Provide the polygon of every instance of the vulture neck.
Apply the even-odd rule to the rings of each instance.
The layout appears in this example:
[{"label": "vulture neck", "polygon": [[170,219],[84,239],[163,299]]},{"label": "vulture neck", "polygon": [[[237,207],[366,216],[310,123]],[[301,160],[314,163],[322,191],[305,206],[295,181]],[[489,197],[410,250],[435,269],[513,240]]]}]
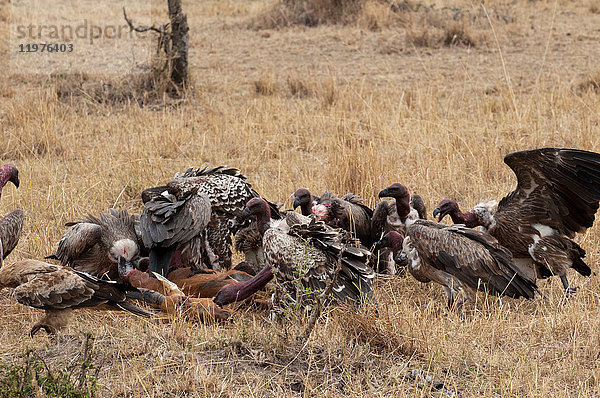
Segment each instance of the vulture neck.
[{"label": "vulture neck", "polygon": [[1,191],[3,187],[7,184],[10,178],[10,172],[6,172],[6,170],[0,169],[0,191]]},{"label": "vulture neck", "polygon": [[479,220],[479,219],[475,213],[471,211],[464,213],[457,209],[449,214],[454,224],[463,224],[469,228],[474,228],[478,226],[482,225]]},{"label": "vulture neck", "polygon": [[223,287],[218,293],[214,300],[217,305],[222,306],[235,302],[239,302],[251,296],[262,288],[274,277],[270,265],[266,265],[257,275],[245,282],[231,283]]},{"label": "vulture neck", "polygon": [[410,203],[410,198],[407,194],[407,196],[399,198],[395,198],[396,200],[396,209],[399,217],[402,222],[404,223],[409,214],[411,210]]},{"label": "vulture neck", "polygon": [[263,212],[256,214],[256,220],[258,229],[262,236],[270,227],[270,212],[268,208],[267,209],[267,210]]},{"label": "vulture neck", "polygon": [[392,238],[390,248],[393,254],[394,258],[396,258],[397,254],[402,250],[403,242],[403,238],[400,236],[396,236]]},{"label": "vulture neck", "polygon": [[312,199],[311,201],[304,203],[302,203],[300,207],[301,211],[301,214],[305,216],[311,216],[309,215],[313,214],[312,209]]}]

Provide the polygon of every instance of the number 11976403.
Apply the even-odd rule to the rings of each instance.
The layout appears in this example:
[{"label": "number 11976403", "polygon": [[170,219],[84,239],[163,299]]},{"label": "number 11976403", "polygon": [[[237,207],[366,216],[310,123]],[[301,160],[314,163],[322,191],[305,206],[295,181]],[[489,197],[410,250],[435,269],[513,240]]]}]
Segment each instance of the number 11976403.
[{"label": "number 11976403", "polygon": [[19,52],[24,53],[28,53],[45,52],[52,53],[56,52],[67,53],[73,52],[73,44],[71,43],[67,44],[63,43],[60,44],[56,43],[20,43],[19,46]]}]

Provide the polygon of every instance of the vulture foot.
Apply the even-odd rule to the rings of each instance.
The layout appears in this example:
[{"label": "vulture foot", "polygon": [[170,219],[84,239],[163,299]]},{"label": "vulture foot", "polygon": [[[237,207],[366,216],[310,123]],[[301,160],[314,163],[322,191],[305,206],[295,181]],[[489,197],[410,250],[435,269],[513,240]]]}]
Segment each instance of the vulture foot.
[{"label": "vulture foot", "polygon": [[571,287],[566,276],[562,275],[563,276],[560,276],[561,281],[565,290],[565,295],[566,297],[570,297],[572,294],[576,293],[577,289],[576,287]]},{"label": "vulture foot", "polygon": [[30,331],[30,337],[34,337],[37,332],[41,329],[43,329],[50,335],[54,335],[56,332],[56,330],[48,325],[42,324],[35,324]]}]

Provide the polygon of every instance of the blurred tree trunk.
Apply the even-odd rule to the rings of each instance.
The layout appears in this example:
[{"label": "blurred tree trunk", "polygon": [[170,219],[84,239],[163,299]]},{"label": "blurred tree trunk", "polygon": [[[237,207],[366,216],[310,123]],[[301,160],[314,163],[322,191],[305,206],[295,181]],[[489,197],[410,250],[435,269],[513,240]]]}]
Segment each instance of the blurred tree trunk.
[{"label": "blurred tree trunk", "polygon": [[189,38],[188,34],[189,28],[187,21],[187,16],[182,12],[181,0],[168,0],[168,11],[171,27],[171,41],[172,45],[170,53],[171,63],[170,78],[179,94],[183,94],[183,91],[187,83],[188,77],[188,52]]}]

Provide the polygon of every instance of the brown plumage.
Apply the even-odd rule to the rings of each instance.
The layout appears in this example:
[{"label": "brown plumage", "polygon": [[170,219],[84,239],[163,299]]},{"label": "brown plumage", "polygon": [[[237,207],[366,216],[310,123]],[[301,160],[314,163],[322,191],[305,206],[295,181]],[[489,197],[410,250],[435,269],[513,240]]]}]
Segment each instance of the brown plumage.
[{"label": "brown plumage", "polygon": [[544,278],[554,275],[559,275],[566,291],[570,292],[567,276],[567,268],[573,268],[582,275],[589,276],[592,271],[583,260],[585,252],[572,238],[593,225],[600,200],[600,154],[575,149],[543,148],[507,154],[504,160],[517,176],[517,187],[497,204],[490,202],[479,204],[467,213],[462,213],[456,202],[450,199],[443,199],[433,213],[441,219],[446,215],[450,215],[453,221],[471,227],[482,226],[504,246],[510,250],[515,258],[515,263],[525,272],[538,278]]},{"label": "brown plumage", "polygon": [[116,309],[126,310],[137,315],[150,317],[151,313],[126,301],[126,292],[135,289],[115,282],[101,280],[89,274],[58,265],[50,264],[35,260],[24,260],[11,264],[4,265],[0,270],[0,288],[9,287],[14,288],[14,297],[20,303],[31,307],[45,310],[46,314],[31,330],[32,337],[41,327],[49,333],[53,333],[66,325],[71,309],[89,307],[106,304]]},{"label": "brown plumage", "polygon": [[18,209],[9,213],[0,219],[0,262],[8,256],[14,249],[17,245],[23,231],[24,217],[22,210]]},{"label": "brown plumage", "polygon": [[259,196],[246,181],[245,177],[237,169],[221,167],[212,168],[190,169],[181,175],[174,178],[164,186],[149,188],[142,193],[142,199],[145,205],[140,221],[140,227],[144,243],[150,250],[150,269],[166,275],[171,257],[177,248],[181,251],[184,265],[189,266],[196,272],[206,268],[219,269],[231,268],[231,236],[243,226],[236,220],[248,199]]},{"label": "brown plumage", "polygon": [[407,260],[409,272],[422,282],[429,280],[434,281],[442,285],[450,304],[457,299],[459,303],[470,295],[464,288],[486,291],[492,294],[508,296],[514,298],[524,297],[529,299],[533,298],[537,289],[535,279],[523,274],[513,262],[511,252],[503,247],[489,234],[460,225],[448,226],[425,220],[418,220],[408,226],[407,235],[403,242],[402,256]]},{"label": "brown plumage", "polygon": [[[387,232],[396,231],[402,235],[406,234],[407,221],[412,222],[418,219],[426,219],[426,209],[423,199],[417,194],[410,195],[410,191],[403,185],[396,182],[378,193],[379,198],[390,197],[390,200],[383,200],[378,203],[373,211],[371,222],[371,241],[375,242],[383,237]],[[393,274],[397,272],[391,252],[384,247],[381,251],[376,251],[373,261],[378,267],[379,272],[384,272],[389,274]]]},{"label": "brown plumage", "polygon": [[332,217],[336,226],[352,233],[357,237],[364,246],[369,247],[373,244],[371,229],[371,219],[373,215],[373,210],[366,206],[363,199],[352,193],[348,193],[341,198],[335,198],[323,204],[329,205]]},{"label": "brown plumage", "polygon": [[124,210],[118,211],[110,208],[108,213],[101,213],[98,218],[89,214],[87,218],[65,224],[68,228],[59,243],[56,252],[45,259],[57,259],[62,265],[100,277],[107,276],[114,281],[119,277],[118,264],[120,258],[127,262],[135,261],[139,256],[142,248],[135,230],[135,219]]},{"label": "brown plumage", "polygon": [[[370,252],[360,248],[359,242],[352,238],[350,234],[343,230],[327,228],[324,223],[293,212],[286,213],[283,221],[271,222],[269,207],[266,201],[260,198],[254,198],[249,201],[242,215],[256,217],[257,227],[263,237],[263,245],[267,266],[252,280],[231,286],[239,286],[235,292],[227,292],[228,299],[221,294],[214,301],[223,304],[230,302],[230,297],[236,298],[246,284],[253,284],[255,279],[260,279],[265,283],[257,284],[253,292],[265,285],[274,274],[278,281],[285,289],[285,296],[299,303],[305,303],[303,297],[308,290],[309,296],[325,289],[337,266],[338,256],[341,260],[342,266],[333,287],[332,296],[338,300],[355,303],[373,299],[372,285],[373,271],[367,264]],[[242,293],[242,297],[249,296]]]}]

